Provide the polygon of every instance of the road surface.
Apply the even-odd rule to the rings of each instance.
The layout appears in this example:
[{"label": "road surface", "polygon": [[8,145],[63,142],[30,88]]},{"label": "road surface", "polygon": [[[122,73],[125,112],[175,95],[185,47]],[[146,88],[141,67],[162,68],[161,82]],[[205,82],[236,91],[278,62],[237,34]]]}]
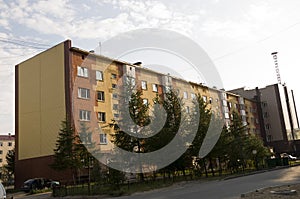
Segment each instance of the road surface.
[{"label": "road surface", "polygon": [[202,182],[191,182],[178,184],[168,188],[141,193],[137,193],[130,196],[125,196],[117,198],[119,199],[197,199],[201,198],[208,199],[227,199],[240,198],[241,194],[261,188],[280,185],[300,183],[300,168],[298,165],[297,167],[293,167],[270,171],[231,179],[218,181]]},{"label": "road surface", "polygon": [[[111,199],[197,199],[201,198],[208,199],[233,199],[240,198],[241,194],[256,190],[257,189],[273,186],[300,183],[300,166],[295,166],[297,167],[292,167],[259,173],[257,174],[240,177],[225,180],[204,182],[198,181],[185,182],[176,184],[170,187],[160,189],[141,193],[136,193],[130,196],[116,197],[108,198]],[[52,198],[49,193],[48,194],[32,195],[29,196],[14,194],[14,198],[24,198],[41,199]],[[74,197],[77,198],[88,198],[83,196],[84,197]],[[97,196],[94,196],[90,198],[97,198]],[[65,197],[68,198],[74,198],[72,197]],[[103,199],[103,196],[99,197]]]}]

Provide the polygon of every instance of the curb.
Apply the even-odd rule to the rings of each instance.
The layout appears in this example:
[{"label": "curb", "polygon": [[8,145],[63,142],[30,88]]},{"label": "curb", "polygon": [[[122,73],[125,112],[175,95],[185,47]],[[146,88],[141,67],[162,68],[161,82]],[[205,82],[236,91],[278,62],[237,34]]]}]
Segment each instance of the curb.
[{"label": "curb", "polygon": [[[222,179],[223,180],[227,180],[241,177],[246,176],[253,175],[266,172],[277,170],[288,168],[293,167],[295,166],[291,166],[287,165],[289,166],[280,166],[270,169],[266,169],[257,171],[249,172],[251,173],[246,173],[234,176],[229,176]],[[300,165],[294,165],[296,166],[300,166]]]}]

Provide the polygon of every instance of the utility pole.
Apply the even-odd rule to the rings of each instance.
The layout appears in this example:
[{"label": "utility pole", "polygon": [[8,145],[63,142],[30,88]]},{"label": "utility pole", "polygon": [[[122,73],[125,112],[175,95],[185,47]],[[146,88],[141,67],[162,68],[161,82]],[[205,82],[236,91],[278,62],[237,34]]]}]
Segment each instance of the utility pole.
[{"label": "utility pole", "polygon": [[278,52],[274,52],[270,54],[273,56],[275,67],[276,74],[277,78],[278,84],[281,84],[281,79],[279,69],[277,57]]}]

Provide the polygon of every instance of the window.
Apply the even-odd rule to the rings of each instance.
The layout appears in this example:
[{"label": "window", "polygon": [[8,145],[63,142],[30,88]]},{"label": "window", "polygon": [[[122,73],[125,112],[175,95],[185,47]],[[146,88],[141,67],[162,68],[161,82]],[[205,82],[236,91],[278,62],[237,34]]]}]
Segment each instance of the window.
[{"label": "window", "polygon": [[264,112],[263,116],[264,118],[268,118],[269,115],[268,112]]},{"label": "window", "polygon": [[144,105],[148,105],[148,99],[143,99],[143,103]]},{"label": "window", "polygon": [[186,106],[186,113],[190,113],[190,109],[189,106]]},{"label": "window", "polygon": [[79,98],[88,99],[90,98],[90,90],[85,88],[78,88],[78,96]]},{"label": "window", "polygon": [[196,97],[195,93],[191,93],[191,97],[192,99],[196,99]]},{"label": "window", "polygon": [[96,71],[96,80],[103,81],[103,72],[101,71]]},{"label": "window", "polygon": [[105,101],[105,96],[104,91],[97,91],[97,100],[100,101]]},{"label": "window", "polygon": [[117,93],[113,93],[112,96],[113,99],[118,99],[118,94]]},{"label": "window", "polygon": [[183,93],[183,98],[186,99],[188,98],[188,94],[185,90]]},{"label": "window", "polygon": [[154,92],[158,92],[158,85],[156,84],[152,84],[152,87]]},{"label": "window", "polygon": [[78,66],[77,69],[77,75],[81,77],[88,77],[88,69],[84,67]]},{"label": "window", "polygon": [[105,122],[106,120],[106,116],[105,112],[98,112],[98,120],[101,122]]},{"label": "window", "polygon": [[113,104],[113,110],[118,110],[118,104]]},{"label": "window", "polygon": [[262,102],[262,106],[265,107],[267,107],[267,103],[266,102]]},{"label": "window", "polygon": [[3,146],[3,142],[0,142],[0,146]]},{"label": "window", "polygon": [[119,114],[115,113],[114,116],[114,118],[119,118]]},{"label": "window", "polygon": [[147,88],[147,82],[145,81],[141,81],[141,86],[142,90],[146,90]]},{"label": "window", "polygon": [[207,102],[207,98],[208,97],[204,96],[202,97],[204,102]]},{"label": "window", "polygon": [[4,161],[2,160],[4,159],[0,158],[0,163]]},{"label": "window", "polygon": [[80,110],[79,112],[79,116],[80,120],[85,121],[90,121],[90,118],[91,112],[86,110]]},{"label": "window", "polygon": [[211,96],[209,99],[209,103],[212,104],[213,100],[213,98]]},{"label": "window", "polygon": [[112,72],[111,77],[112,79],[116,79],[117,77],[117,75],[113,73]]},{"label": "window", "polygon": [[272,136],[271,135],[267,135],[266,137],[266,141],[269,142],[273,141],[272,140]]},{"label": "window", "polygon": [[268,129],[272,128],[271,127],[270,124],[266,124],[265,128]]},{"label": "window", "polygon": [[107,134],[100,133],[100,144],[107,144]]},{"label": "window", "polygon": [[225,113],[225,118],[227,119],[231,118],[229,116],[229,113]]},{"label": "window", "polygon": [[4,151],[0,150],[0,154],[3,154],[3,152]]},{"label": "window", "polygon": [[229,109],[230,108],[232,107],[232,103],[230,102],[228,102]]},{"label": "window", "polygon": [[223,100],[223,106],[227,106],[227,101],[225,100]]},{"label": "window", "polygon": [[112,84],[112,88],[115,89],[117,88],[117,85],[116,84]]}]

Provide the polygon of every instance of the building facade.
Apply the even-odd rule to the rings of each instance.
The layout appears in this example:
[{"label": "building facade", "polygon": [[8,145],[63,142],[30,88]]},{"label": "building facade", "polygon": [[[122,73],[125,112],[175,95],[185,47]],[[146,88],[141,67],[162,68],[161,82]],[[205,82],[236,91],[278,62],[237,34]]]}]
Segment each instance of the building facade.
[{"label": "building facade", "polygon": [[120,118],[119,107],[125,105],[120,101],[121,95],[119,89],[126,86],[131,85],[136,89],[142,90],[143,102],[152,106],[154,98],[158,96],[164,97],[165,93],[172,88],[184,102],[183,109],[189,114],[193,109],[193,100],[199,95],[215,115],[225,120],[226,125],[230,124],[233,111],[237,112],[241,117],[244,125],[248,125],[248,132],[254,134],[260,134],[260,125],[257,110],[257,104],[250,98],[246,98],[241,95],[214,88],[209,88],[201,84],[186,81],[168,74],[164,74],[142,67],[140,63],[133,64],[99,55],[71,46],[71,41],[67,40],[17,65],[16,70],[16,157],[15,186],[19,187],[27,178],[42,177],[59,180],[72,179],[71,173],[67,171],[62,173],[53,170],[49,166],[53,161],[54,149],[62,121],[66,120],[71,121],[80,136],[84,125],[88,126],[89,131],[93,132],[90,138],[95,143],[95,149],[101,151],[101,158],[106,158],[113,150],[113,145],[110,141],[114,132],[113,124]]},{"label": "building facade", "polygon": [[10,135],[0,135],[0,167],[7,165],[6,157],[7,153],[15,148],[15,139],[14,135],[8,134]]},{"label": "building facade", "polygon": [[279,84],[275,84],[261,88],[251,89],[247,90],[243,88],[231,90],[231,92],[239,94],[253,100],[257,102],[258,106],[258,112],[260,115],[261,120],[260,123],[263,126],[261,134],[264,141],[267,146],[273,147],[276,153],[281,153],[285,152],[294,154],[299,155],[300,146],[299,145],[299,123],[294,100],[293,91],[288,89],[286,85]]}]

